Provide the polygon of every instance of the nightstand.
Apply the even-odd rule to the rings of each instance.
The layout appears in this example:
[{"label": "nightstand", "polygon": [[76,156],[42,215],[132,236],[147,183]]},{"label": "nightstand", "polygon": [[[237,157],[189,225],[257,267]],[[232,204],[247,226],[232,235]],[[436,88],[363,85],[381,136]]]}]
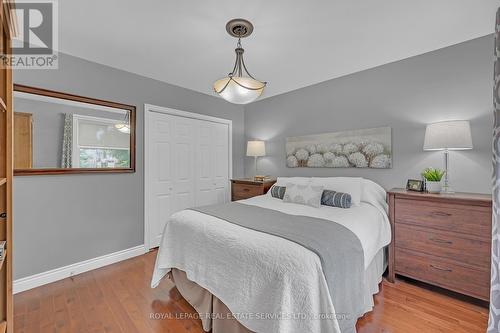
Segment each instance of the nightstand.
[{"label": "nightstand", "polygon": [[432,194],[408,191],[403,189],[394,189],[388,192],[389,214],[393,238],[389,251],[389,270],[388,281],[393,282],[396,274],[408,277],[457,292],[488,301],[489,297],[492,205],[491,195],[464,193],[440,194]]},{"label": "nightstand", "polygon": [[232,201],[247,199],[256,196],[266,194],[267,192],[276,181],[277,180],[273,179],[262,181],[256,181],[252,179],[231,179],[231,194]]}]

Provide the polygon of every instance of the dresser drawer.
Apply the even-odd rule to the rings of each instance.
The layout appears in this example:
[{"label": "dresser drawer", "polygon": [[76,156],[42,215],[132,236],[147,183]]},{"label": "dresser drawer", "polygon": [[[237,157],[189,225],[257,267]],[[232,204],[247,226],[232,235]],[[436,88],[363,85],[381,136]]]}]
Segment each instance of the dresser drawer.
[{"label": "dresser drawer", "polygon": [[446,288],[485,300],[489,300],[490,271],[483,269],[476,269],[469,266],[458,265],[450,260],[433,256],[412,252],[396,247],[395,269],[397,273]]},{"label": "dresser drawer", "polygon": [[455,260],[459,260],[464,263],[486,269],[490,268],[490,254],[491,250],[489,241],[486,241],[476,236],[468,236],[447,231],[428,229],[400,223],[395,225],[395,246],[401,248]]},{"label": "dresser drawer", "polygon": [[232,192],[233,200],[239,200],[249,198],[255,196],[262,195],[263,193],[263,187],[258,185],[244,184],[239,184],[237,183],[232,185]]},{"label": "dresser drawer", "polygon": [[452,231],[469,235],[479,236],[488,240],[491,233],[491,207],[473,206],[468,206],[448,203],[424,201],[422,200],[397,199],[395,203],[395,222],[398,223],[417,225],[424,227],[448,231]]}]

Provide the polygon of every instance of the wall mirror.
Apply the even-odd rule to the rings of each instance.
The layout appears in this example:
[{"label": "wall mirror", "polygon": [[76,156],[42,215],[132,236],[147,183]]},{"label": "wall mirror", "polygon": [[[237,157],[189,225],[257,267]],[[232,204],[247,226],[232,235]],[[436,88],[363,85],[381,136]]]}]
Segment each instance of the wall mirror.
[{"label": "wall mirror", "polygon": [[14,85],[14,175],[56,174],[75,173],[108,173],[135,172],[135,128],[136,110],[133,106],[20,85]]}]

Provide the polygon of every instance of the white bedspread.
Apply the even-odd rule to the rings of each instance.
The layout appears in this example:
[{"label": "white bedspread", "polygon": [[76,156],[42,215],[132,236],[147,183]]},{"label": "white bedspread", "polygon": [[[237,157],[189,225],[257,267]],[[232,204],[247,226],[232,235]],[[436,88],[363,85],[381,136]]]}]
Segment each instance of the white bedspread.
[{"label": "white bedspread", "polygon": [[[319,257],[314,253],[298,244],[272,235],[244,228],[220,219],[190,210],[184,210],[173,215],[165,227],[152,280],[152,287],[156,287],[164,276],[174,267],[185,271],[188,278],[208,290],[226,304],[240,322],[251,330],[261,333],[272,332],[292,333],[313,332],[340,332]],[[316,208],[290,203],[265,195],[238,202],[277,210],[288,214],[312,216],[334,221],[345,226],[355,233],[360,240],[365,254],[365,268],[369,265],[377,252],[390,242],[390,227],[382,201],[369,199],[370,203],[362,202],[360,206],[345,209],[323,206]],[[314,315],[329,315],[331,320],[317,319]]]}]

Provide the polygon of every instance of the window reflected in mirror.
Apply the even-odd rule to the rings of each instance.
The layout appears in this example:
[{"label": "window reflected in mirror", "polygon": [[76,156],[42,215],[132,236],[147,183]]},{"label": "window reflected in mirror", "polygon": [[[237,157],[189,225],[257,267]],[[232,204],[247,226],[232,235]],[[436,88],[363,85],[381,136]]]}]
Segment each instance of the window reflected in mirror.
[{"label": "window reflected in mirror", "polygon": [[14,164],[15,174],[31,174],[91,172],[133,171],[135,159],[135,107],[131,106],[34,88],[16,85],[14,95]]}]

